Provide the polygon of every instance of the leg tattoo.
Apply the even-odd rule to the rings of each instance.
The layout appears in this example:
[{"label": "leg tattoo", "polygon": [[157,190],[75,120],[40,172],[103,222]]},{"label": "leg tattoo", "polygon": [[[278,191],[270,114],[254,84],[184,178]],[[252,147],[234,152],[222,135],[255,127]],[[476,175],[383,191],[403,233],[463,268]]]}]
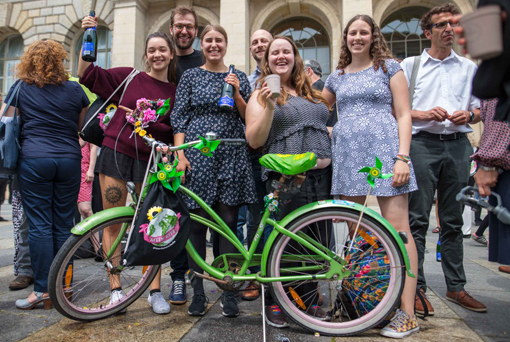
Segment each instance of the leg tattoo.
[{"label": "leg tattoo", "polygon": [[104,195],[105,199],[109,204],[114,205],[119,203],[122,198],[122,191],[120,187],[118,186],[109,186],[105,191]]}]

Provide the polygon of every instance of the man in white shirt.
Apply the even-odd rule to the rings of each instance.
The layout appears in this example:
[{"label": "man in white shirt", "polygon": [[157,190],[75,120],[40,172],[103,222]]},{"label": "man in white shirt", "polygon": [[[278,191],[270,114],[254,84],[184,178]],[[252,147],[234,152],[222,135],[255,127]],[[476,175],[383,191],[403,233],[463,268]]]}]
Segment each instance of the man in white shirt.
[{"label": "man in white shirt", "polygon": [[420,24],[426,36],[431,42],[431,48],[424,50],[418,60],[413,57],[404,59],[402,66],[410,88],[413,130],[410,155],[416,175],[419,190],[411,193],[409,197],[409,215],[411,230],[417,246],[419,261],[418,288],[420,295],[416,298],[415,308],[418,315],[427,313],[433,316],[434,310],[425,296],[426,284],[423,266],[425,247],[425,238],[429,225],[429,217],[435,192],[437,189],[439,217],[441,229],[440,233],[442,265],[447,287],[446,299],[456,303],[467,309],[477,312],[487,312],[485,305],[472,298],[465,290],[466,279],[463,264],[462,206],[455,199],[456,194],[467,184],[469,176],[470,156],[473,150],[465,134],[473,131],[468,124],[480,121],[479,100],[471,95],[471,83],[476,71],[476,65],[471,61],[458,55],[453,51],[454,35],[451,18],[460,12],[454,4],[446,3],[432,9],[422,17]]}]

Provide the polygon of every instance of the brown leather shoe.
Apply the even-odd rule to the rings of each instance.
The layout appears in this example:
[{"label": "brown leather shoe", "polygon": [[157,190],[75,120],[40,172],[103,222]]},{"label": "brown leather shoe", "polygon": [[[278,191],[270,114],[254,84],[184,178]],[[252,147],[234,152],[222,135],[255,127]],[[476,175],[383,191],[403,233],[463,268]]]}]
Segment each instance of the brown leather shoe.
[{"label": "brown leather shoe", "polygon": [[[415,298],[415,308],[416,316],[423,317],[425,316],[425,311],[424,306],[418,295],[416,295]],[[433,316],[434,314],[434,310],[432,306],[427,297],[423,288],[419,288],[421,289],[419,291],[423,299],[428,310],[428,316]]]},{"label": "brown leather shoe", "polygon": [[509,273],[510,275],[510,266],[499,266],[499,268],[498,268],[500,272],[507,273]]},{"label": "brown leather shoe", "polygon": [[19,275],[10,283],[9,288],[11,290],[20,290],[28,287],[29,285],[34,283],[34,278],[29,276]]},{"label": "brown leather shoe", "polygon": [[252,301],[258,299],[260,295],[260,286],[251,283],[242,291],[241,298],[244,300],[248,301]]},{"label": "brown leather shoe", "polygon": [[447,291],[446,295],[446,299],[460,305],[465,308],[472,311],[479,312],[487,312],[487,307],[482,303],[478,301],[472,297],[465,291],[453,292]]}]

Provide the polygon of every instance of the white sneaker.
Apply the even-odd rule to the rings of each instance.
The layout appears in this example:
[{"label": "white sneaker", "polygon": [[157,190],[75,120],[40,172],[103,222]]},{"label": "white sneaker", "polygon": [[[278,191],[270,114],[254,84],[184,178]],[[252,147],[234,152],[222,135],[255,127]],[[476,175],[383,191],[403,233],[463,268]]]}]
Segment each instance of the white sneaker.
[{"label": "white sneaker", "polygon": [[[112,290],[111,293],[110,301],[109,303],[110,305],[115,303],[121,300],[125,295],[124,291],[122,290]],[[125,314],[127,311],[126,307],[118,312],[118,314]]]},{"label": "white sneaker", "polygon": [[149,294],[148,301],[149,305],[151,306],[155,314],[167,314],[170,312],[171,308],[161,292],[155,292],[154,294],[150,295]]}]

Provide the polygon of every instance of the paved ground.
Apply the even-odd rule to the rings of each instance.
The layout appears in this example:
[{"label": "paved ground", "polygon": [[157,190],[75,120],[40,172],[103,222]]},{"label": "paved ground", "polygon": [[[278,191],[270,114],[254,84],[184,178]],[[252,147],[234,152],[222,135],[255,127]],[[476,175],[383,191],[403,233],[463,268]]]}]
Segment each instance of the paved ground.
[{"label": "paved ground", "polygon": [[[222,317],[218,299],[221,293],[214,284],[206,282],[206,291],[211,303],[208,314],[200,319],[187,316],[187,305],[173,306],[170,315],[160,316],[153,314],[146,301],[147,293],[130,307],[126,315],[122,315],[91,323],[82,323],[63,318],[54,310],[35,309],[27,312],[18,310],[14,307],[14,301],[19,298],[24,298],[30,293],[31,288],[15,292],[8,290],[8,284],[13,279],[12,270],[13,243],[11,222],[0,223],[0,331],[2,341],[134,341],[152,341],[156,340],[192,342],[199,341],[262,341],[261,312],[261,300],[239,303],[241,315],[233,320]],[[412,335],[406,341],[506,341],[510,341],[510,327],[507,314],[510,304],[510,275],[497,272],[498,265],[487,262],[487,248],[469,239],[464,239],[465,268],[468,279],[467,289],[472,295],[486,304],[489,308],[489,312],[485,314],[470,312],[446,300],[445,295],[446,290],[440,264],[435,261],[435,245],[438,235],[430,233],[427,247],[431,252],[426,255],[425,267],[429,286],[429,297],[435,309],[436,315],[419,321],[421,329],[419,334]],[[379,335],[376,330],[367,332],[358,337],[340,338],[335,339],[313,335],[293,325],[288,329],[267,328],[267,341],[282,341],[286,338],[290,341],[389,341]],[[169,294],[170,280],[168,274],[171,270],[166,265],[162,282],[165,296]],[[2,205],[1,216],[11,219],[10,205]],[[188,289],[188,299],[192,292]],[[436,219],[431,216],[431,223]],[[436,226],[432,223],[431,230]]]}]

